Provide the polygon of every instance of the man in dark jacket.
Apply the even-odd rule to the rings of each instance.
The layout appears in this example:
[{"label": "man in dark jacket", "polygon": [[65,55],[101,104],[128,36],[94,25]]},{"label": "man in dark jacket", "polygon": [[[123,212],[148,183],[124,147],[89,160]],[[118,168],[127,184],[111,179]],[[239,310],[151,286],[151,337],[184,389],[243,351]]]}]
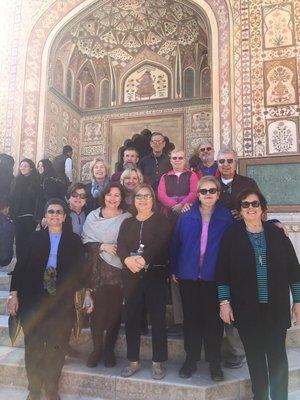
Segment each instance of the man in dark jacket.
[{"label": "man in dark jacket", "polygon": [[129,147],[124,150],[123,157],[123,166],[122,170],[114,173],[111,177],[111,181],[114,181],[119,182],[122,174],[125,169],[131,167],[136,168],[139,160],[139,154],[137,150],[133,147]]},{"label": "man in dark jacket", "polygon": [[11,261],[13,257],[14,230],[14,226],[12,221],[8,218],[9,212],[9,200],[7,196],[0,196],[0,267],[8,265]]},{"label": "man in dark jacket", "polygon": [[67,187],[71,185],[73,180],[72,167],[73,167],[72,160],[72,154],[73,150],[71,146],[67,145],[66,144],[63,148],[63,153],[57,156],[53,159],[53,166],[59,178],[65,183]]},{"label": "man in dark jacket", "polygon": [[235,204],[237,196],[243,189],[249,188],[259,190],[258,186],[254,180],[248,177],[237,174],[237,153],[232,149],[229,148],[224,150],[220,150],[217,157],[218,167],[221,176],[219,178],[221,185],[220,200],[224,206],[232,210],[232,214],[236,214],[236,204]]},{"label": "man in dark jacket", "polygon": [[166,143],[165,138],[162,133],[158,132],[153,132],[151,137],[150,144],[152,151],[150,154],[142,158],[139,163],[138,167],[151,185],[156,194],[161,175],[173,169],[170,163],[169,157],[164,151]]}]

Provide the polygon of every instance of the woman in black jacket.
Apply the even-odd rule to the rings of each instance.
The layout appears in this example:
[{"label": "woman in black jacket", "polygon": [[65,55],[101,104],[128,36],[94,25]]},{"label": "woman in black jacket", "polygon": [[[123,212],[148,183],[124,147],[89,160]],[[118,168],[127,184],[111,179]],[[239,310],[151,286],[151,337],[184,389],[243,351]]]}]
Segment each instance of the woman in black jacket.
[{"label": "woman in black jacket", "polygon": [[11,215],[15,224],[16,248],[17,259],[20,255],[25,239],[35,230],[37,225],[36,218],[36,213],[40,191],[38,175],[34,164],[32,160],[25,158],[19,163],[19,173],[13,180],[10,194],[11,202]]},{"label": "woman in black jacket", "polygon": [[44,209],[45,205],[49,199],[54,198],[59,198],[64,200],[66,195],[66,187],[64,183],[59,179],[53,167],[52,162],[48,159],[41,159],[37,165],[37,169],[39,176],[40,191],[39,196],[38,204],[36,212],[37,219],[40,220],[42,219],[44,213]]},{"label": "woman in black jacket", "polygon": [[68,229],[64,229],[64,222],[66,215],[66,205],[61,199],[52,199],[45,206],[45,217],[48,229],[33,232],[24,246],[13,273],[8,304],[8,311],[12,316],[19,312],[24,335],[25,347],[25,364],[29,385],[29,391],[28,400],[41,400],[41,390],[44,385],[47,400],[59,400],[58,391],[58,384],[73,323],[74,315],[74,292],[84,286],[84,253],[83,246],[79,237]]},{"label": "woman in black jacket", "polygon": [[285,346],[286,330],[291,326],[290,303],[290,288],[293,295],[293,314],[297,323],[300,323],[300,267],[293,246],[282,230],[273,224],[265,223],[263,215],[267,209],[265,197],[256,189],[246,189],[240,193],[237,199],[237,209],[240,213],[243,220],[232,225],[224,235],[219,253],[216,276],[220,303],[220,315],[225,323],[235,323],[245,349],[252,385],[252,389],[255,400],[269,400],[269,388],[272,400],[288,400],[288,366]]},{"label": "woman in black jacket", "polygon": [[146,306],[149,314],[152,327],[152,338],[153,356],[152,375],[153,379],[161,379],[166,375],[162,363],[167,360],[167,346],[166,323],[166,286],[168,254],[168,245],[171,231],[169,222],[165,217],[155,211],[155,194],[150,185],[142,184],[136,188],[134,195],[133,212],[135,216],[124,221],[121,226],[117,243],[117,253],[123,264],[122,274],[125,300],[125,323],[127,347],[127,357],[130,363],[122,371],[121,375],[128,378],[140,369],[139,357],[141,328],[140,323],[143,303],[142,299],[145,294]]}]

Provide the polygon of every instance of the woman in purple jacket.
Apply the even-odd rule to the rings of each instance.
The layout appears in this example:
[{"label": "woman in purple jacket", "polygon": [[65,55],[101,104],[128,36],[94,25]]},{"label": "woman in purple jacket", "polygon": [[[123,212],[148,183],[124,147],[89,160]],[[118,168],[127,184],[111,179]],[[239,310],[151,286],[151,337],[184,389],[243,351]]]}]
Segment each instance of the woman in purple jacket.
[{"label": "woman in purple jacket", "polygon": [[175,228],[171,245],[171,268],[174,280],[179,283],[183,306],[184,322],[184,344],[186,355],[186,359],[179,372],[180,378],[188,378],[197,370],[197,362],[200,358],[202,339],[204,343],[206,352],[206,359],[209,363],[211,378],[216,381],[223,381],[223,374],[220,364],[220,352],[223,334],[223,323],[219,316],[219,306],[215,276],[215,270],[218,252],[223,233],[233,223],[233,218],[229,210],[222,206],[218,201],[220,190],[220,183],[214,176],[205,176],[199,181],[197,189],[198,200],[187,213],[180,215]]}]

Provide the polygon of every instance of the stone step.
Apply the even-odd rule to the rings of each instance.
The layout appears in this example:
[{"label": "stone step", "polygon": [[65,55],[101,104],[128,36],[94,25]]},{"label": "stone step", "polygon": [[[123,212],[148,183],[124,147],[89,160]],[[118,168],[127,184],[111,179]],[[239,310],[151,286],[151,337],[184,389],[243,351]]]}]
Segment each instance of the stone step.
[{"label": "stone step", "polygon": [[[21,387],[10,386],[6,385],[0,385],[0,400],[24,400],[28,394],[27,390]],[[63,394],[60,396],[61,400],[104,400],[106,399],[102,399],[93,397],[85,397],[74,395],[67,394]]]},{"label": "stone step", "polygon": [[11,276],[6,274],[8,273],[1,270],[0,273],[0,291],[8,291],[10,287],[10,284]]},{"label": "stone step", "polygon": [[[208,365],[202,362],[198,363],[198,369],[191,379],[183,380],[178,377],[179,364],[171,362],[166,363],[166,377],[161,381],[151,380],[150,362],[142,362],[142,369],[132,377],[127,379],[120,377],[120,372],[127,361],[122,360],[113,368],[106,369],[102,364],[93,369],[85,367],[83,360],[69,361],[64,366],[62,375],[60,391],[70,395],[75,395],[82,399],[86,397],[102,398],[108,400],[219,400],[248,400],[252,398],[250,390],[249,373],[246,365],[238,370],[229,370],[224,368],[225,381],[217,384],[211,381],[208,371]],[[26,387],[27,382],[24,365],[24,350],[19,348],[0,347],[0,384],[21,387]],[[293,393],[300,389],[300,348],[288,350],[289,366],[289,391]]]},{"label": "stone step", "polygon": [[[86,357],[92,350],[92,345],[90,329],[83,329],[77,342],[72,334],[71,341],[71,345]],[[180,362],[184,361],[184,353],[182,336],[179,338],[169,338],[168,341],[169,359]],[[11,346],[8,329],[8,315],[0,315],[0,346]],[[150,334],[141,336],[141,349],[140,353],[142,359],[151,360],[152,358],[151,331],[150,329]],[[122,326],[116,346],[116,356],[126,358],[126,340],[124,330]],[[24,347],[23,333],[21,332],[16,341],[14,347]]]}]

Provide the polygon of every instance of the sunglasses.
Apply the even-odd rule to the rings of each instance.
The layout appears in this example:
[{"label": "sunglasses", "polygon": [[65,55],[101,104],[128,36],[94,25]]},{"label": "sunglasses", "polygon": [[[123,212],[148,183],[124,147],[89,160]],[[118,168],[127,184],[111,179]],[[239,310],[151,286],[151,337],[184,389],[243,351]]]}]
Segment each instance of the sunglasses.
[{"label": "sunglasses", "polygon": [[242,201],[241,203],[241,207],[244,208],[249,208],[250,206],[250,205],[254,208],[258,208],[260,206],[260,202],[257,200],[255,201],[250,202],[246,201]]},{"label": "sunglasses", "polygon": [[217,188],[211,188],[209,189],[200,189],[198,193],[202,194],[203,195],[207,195],[208,193],[211,194],[216,194],[218,192]]},{"label": "sunglasses", "polygon": [[234,159],[230,158],[232,159],[222,159],[218,160],[219,165],[220,164],[224,164],[226,161],[228,164],[232,164],[234,163]]},{"label": "sunglasses", "polygon": [[151,194],[136,194],[135,197],[137,200],[144,200],[142,199],[147,200],[148,200],[153,197],[152,196]]},{"label": "sunglasses", "polygon": [[83,200],[87,199],[87,198],[86,194],[81,194],[74,192],[76,193],[72,193],[71,196],[74,198],[79,198]]},{"label": "sunglasses", "polygon": [[212,150],[212,147],[204,147],[200,149],[201,152],[210,151]]},{"label": "sunglasses", "polygon": [[58,210],[51,209],[47,210],[47,213],[51,215],[64,215],[64,211],[62,210]]},{"label": "sunglasses", "polygon": [[164,140],[151,140],[151,143],[155,144],[159,144],[164,143]]},{"label": "sunglasses", "polygon": [[174,160],[182,160],[185,158],[182,156],[172,156],[171,159]]}]

